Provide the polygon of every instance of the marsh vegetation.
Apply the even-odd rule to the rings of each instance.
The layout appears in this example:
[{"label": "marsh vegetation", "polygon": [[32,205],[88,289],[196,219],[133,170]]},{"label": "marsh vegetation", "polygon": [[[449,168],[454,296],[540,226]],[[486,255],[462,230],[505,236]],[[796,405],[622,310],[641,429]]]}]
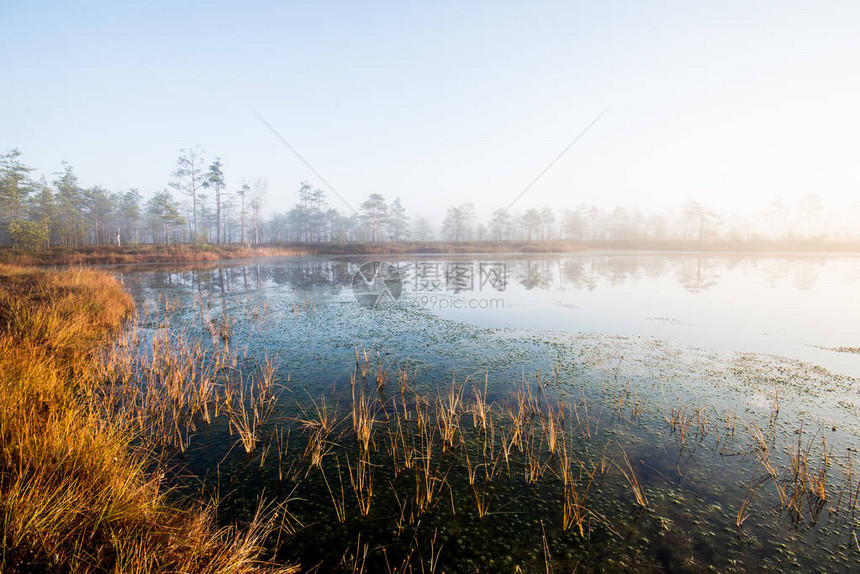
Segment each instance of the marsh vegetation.
[{"label": "marsh vegetation", "polygon": [[146,447],[156,438],[177,445],[172,432],[186,416],[170,408],[195,408],[181,397],[182,389],[199,382],[186,376],[191,372],[168,357],[146,362],[150,371],[135,370],[135,376],[155,377],[160,383],[138,388],[142,392],[121,406],[118,398],[129,393],[107,375],[141,368],[117,351],[102,352],[135,305],[119,284],[107,274],[80,269],[55,272],[5,266],[0,267],[0,439],[0,519],[2,523],[2,550],[0,562],[3,571],[120,571],[257,572],[262,519],[249,522],[241,534],[232,529],[219,527],[212,504],[179,504],[165,481],[158,452]]},{"label": "marsh vegetation", "polygon": [[[6,565],[59,556],[68,566],[108,571],[125,562],[153,571],[181,563],[187,569],[237,571],[293,565],[300,570],[345,572],[564,571],[852,571],[860,557],[860,474],[857,470],[857,379],[787,358],[749,353],[716,353],[655,338],[477,326],[404,303],[373,311],[357,305],[346,288],[353,262],[311,259],[250,266],[239,264],[124,271],[117,273],[138,304],[125,329],[111,338],[104,333],[75,364],[70,402],[111,449],[89,464],[118,474],[103,489],[119,489],[129,501],[119,510],[72,498],[76,523],[83,507],[99,510],[92,527],[50,526],[59,536],[34,538],[47,511],[20,506],[6,513]],[[41,483],[14,477],[7,462],[3,487],[8,509],[26,499],[13,485]],[[113,330],[131,306],[127,301],[116,313]],[[518,268],[540,270],[539,261],[521,261]],[[51,466],[44,476],[75,476]],[[658,328],[686,328],[683,317]],[[96,491],[99,501],[123,499]],[[78,478],[63,478],[74,493]],[[7,446],[23,439],[6,435]]]}]

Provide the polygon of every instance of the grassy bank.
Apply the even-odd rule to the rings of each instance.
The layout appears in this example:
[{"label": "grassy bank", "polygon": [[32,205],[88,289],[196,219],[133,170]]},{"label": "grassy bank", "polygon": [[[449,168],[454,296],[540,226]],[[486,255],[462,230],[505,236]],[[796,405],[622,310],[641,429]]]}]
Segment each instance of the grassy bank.
[{"label": "grassy bank", "polygon": [[38,266],[43,265],[83,265],[200,262],[259,257],[314,255],[450,254],[467,253],[567,253],[585,250],[586,246],[581,243],[561,241],[501,242],[406,242],[352,243],[330,243],[307,245],[280,245],[248,247],[238,245],[182,244],[168,247],[163,245],[145,245],[125,247],[105,246],[90,246],[75,248],[55,248],[39,251],[0,248],[0,264],[8,264]]},{"label": "grassy bank", "polygon": [[301,248],[271,246],[249,247],[238,245],[181,244],[168,247],[163,245],[142,245],[125,247],[107,246],[90,246],[75,248],[56,248],[40,251],[19,250],[6,248],[0,250],[0,264],[29,265],[87,265],[112,264],[190,262],[277,256],[299,255],[309,253]]},{"label": "grassy bank", "polygon": [[619,240],[605,241],[579,241],[563,240],[541,241],[467,241],[463,242],[421,241],[301,244],[274,245],[247,247],[238,245],[182,244],[168,247],[161,245],[142,245],[126,247],[105,246],[99,247],[57,248],[41,251],[32,251],[0,248],[0,264],[39,265],[120,264],[198,262],[260,257],[315,255],[399,255],[416,254],[439,255],[490,253],[552,254],[579,253],[590,251],[648,251],[694,253],[784,253],[789,254],[860,253],[860,243],[832,241],[821,239],[775,241],[765,240],[743,241]]},{"label": "grassy bank", "polygon": [[89,572],[259,572],[259,564],[255,561],[261,534],[251,529],[243,535],[227,530],[215,530],[213,512],[202,507],[183,511],[169,504],[168,494],[144,453],[130,446],[137,440],[132,427],[107,418],[94,390],[95,358],[133,309],[133,301],[109,275],[79,268],[56,272],[0,265],[0,486],[0,572],[60,571]]},{"label": "grassy bank", "polygon": [[318,255],[363,255],[386,254],[441,254],[500,253],[568,253],[586,250],[587,246],[580,242],[556,240],[554,241],[515,241],[507,242],[485,241],[466,241],[458,242],[436,241],[413,241],[339,244],[324,244],[308,246],[309,250]]},{"label": "grassy bank", "polygon": [[748,253],[860,253],[860,243],[811,239],[774,241],[769,240],[737,241],[730,240],[710,241],[658,240],[616,240],[594,241],[557,240],[545,241],[475,241],[453,242],[438,241],[422,242],[396,242],[333,244],[323,244],[292,247],[320,255],[426,254],[520,253],[525,254],[551,254],[580,253],[588,251],[648,251],[694,253],[723,253],[727,252]]}]

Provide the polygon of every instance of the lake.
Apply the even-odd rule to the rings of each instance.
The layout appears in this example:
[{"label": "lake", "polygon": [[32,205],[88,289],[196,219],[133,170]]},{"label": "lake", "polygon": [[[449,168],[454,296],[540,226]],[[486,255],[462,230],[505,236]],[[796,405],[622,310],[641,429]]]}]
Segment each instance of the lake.
[{"label": "lake", "polygon": [[[860,257],[846,256],[624,253],[590,253],[559,256],[508,255],[284,258],[175,266],[118,267],[114,270],[139,303],[133,345],[146,357],[165,345],[199,344],[233,363],[212,376],[221,389],[245,389],[222,405],[218,416],[186,424],[169,469],[181,490],[219,492],[224,523],[249,521],[262,499],[281,521],[271,537],[271,555],[325,571],[545,571],[549,570],[650,571],[850,571],[858,567],[858,482],[851,457],[859,442],[860,309],[854,289],[860,279]],[[251,380],[263,365],[269,365],[278,384],[269,401]],[[260,412],[251,440],[242,442],[242,412]]]}]

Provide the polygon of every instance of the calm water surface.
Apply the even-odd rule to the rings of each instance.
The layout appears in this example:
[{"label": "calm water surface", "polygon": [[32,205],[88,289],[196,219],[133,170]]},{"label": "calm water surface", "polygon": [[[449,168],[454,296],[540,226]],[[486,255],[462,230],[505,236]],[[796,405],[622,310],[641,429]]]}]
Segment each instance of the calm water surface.
[{"label": "calm water surface", "polygon": [[[570,256],[480,256],[383,258],[315,258],[277,259],[117,269],[139,304],[141,333],[182,332],[187,338],[219,344],[216,325],[229,324],[230,344],[239,354],[239,368],[273,357],[283,389],[276,414],[261,430],[261,446],[292,431],[291,455],[304,470],[307,433],[299,422],[323,399],[337,408],[348,429],[334,440],[321,472],[306,470],[286,480],[272,455],[243,453],[223,416],[200,429],[178,460],[192,492],[203,486],[222,493],[222,520],[248,520],[258,499],[291,500],[291,512],[305,527],[271,544],[277,556],[330,571],[348,571],[342,557],[359,549],[357,539],[373,546],[369,563],[382,570],[384,556],[420,554],[425,567],[429,545],[443,546],[443,570],[456,571],[544,571],[548,552],[557,568],[602,571],[851,571],[859,566],[860,546],[851,534],[860,527],[856,516],[845,512],[795,519],[780,509],[781,492],[762,479],[757,449],[746,429],[762,425],[775,463],[790,469],[791,447],[800,437],[814,455],[822,442],[831,452],[828,487],[836,497],[852,455],[860,443],[860,354],[834,351],[860,347],[860,305],[854,292],[860,278],[860,257],[622,254]],[[374,505],[368,518],[334,522],[329,479],[346,476],[345,457],[358,460],[347,417],[357,349],[365,349],[377,367],[411,372],[410,384],[429,393],[442,392],[454,380],[486,391],[502,405],[515,388],[532,390],[542,408],[589,408],[585,435],[568,410],[569,448],[577,461],[592,461],[608,452],[610,469],[590,491],[589,510],[596,514],[588,537],[560,527],[561,486],[558,455],[541,454],[549,471],[533,485],[523,481],[524,462],[515,462],[480,490],[496,511],[483,518],[475,515],[476,487],[467,483],[462,460],[440,452],[434,462],[447,487],[445,501],[401,531],[404,505],[416,485],[390,469],[383,440],[392,419],[379,414]],[[638,511],[618,465],[625,449],[649,497],[649,511]],[[464,414],[462,451],[476,461],[488,452]],[[738,505],[756,483],[754,509],[740,531],[736,527]],[[691,432],[689,442],[666,424],[673,408],[683,413]],[[384,411],[398,397],[391,382],[383,389],[370,388]],[[481,468],[499,468],[500,453],[489,463],[482,457]],[[539,438],[546,424],[533,422]]]},{"label": "calm water surface", "polygon": [[756,352],[777,354],[815,363],[839,373],[860,377],[860,354],[840,353],[828,349],[860,346],[860,257],[777,256],[601,255],[506,261],[509,276],[508,289],[502,294],[479,293],[483,296],[502,296],[503,308],[468,310],[442,309],[441,316],[489,327],[525,327],[534,329],[652,336],[723,352]]},{"label": "calm water surface", "polygon": [[[832,350],[860,347],[860,256],[816,256],[613,254],[548,257],[487,256],[438,259],[421,256],[380,259],[397,267],[403,284],[399,305],[412,305],[445,318],[485,327],[492,327],[647,336],[725,353],[752,352],[781,355],[821,365],[833,372],[860,378],[860,354]],[[227,264],[219,271],[204,267],[198,273],[171,269],[140,273],[142,285],[188,287],[199,278],[207,291],[291,291],[313,298],[315,305],[355,304],[352,287],[353,276],[362,263],[376,259],[345,259],[281,259]],[[500,273],[504,278],[491,277],[491,272]],[[279,303],[292,304],[292,300],[280,299]]]}]

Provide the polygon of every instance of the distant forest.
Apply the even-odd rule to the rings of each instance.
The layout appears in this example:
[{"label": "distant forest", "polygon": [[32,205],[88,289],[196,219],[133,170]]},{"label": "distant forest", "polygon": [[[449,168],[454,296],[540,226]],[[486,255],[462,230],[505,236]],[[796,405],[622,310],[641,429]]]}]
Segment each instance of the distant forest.
[{"label": "distant forest", "polygon": [[206,163],[199,148],[182,149],[167,186],[145,199],[138,190],[112,191],[101,186],[81,187],[72,166],[64,162],[52,181],[32,178],[33,169],[23,162],[21,152],[16,148],[0,156],[0,245],[31,249],[61,246],[197,243],[230,244],[340,244],[373,242],[440,241],[657,241],[679,240],[696,242],[819,239],[846,240],[854,237],[824,234],[821,202],[815,194],[804,195],[794,207],[775,197],[761,225],[739,217],[719,214],[698,202],[689,200],[676,211],[648,213],[619,206],[609,210],[583,204],[574,209],[531,208],[517,213],[498,208],[486,222],[479,219],[471,202],[448,207],[443,222],[433,222],[419,214],[410,214],[399,198],[391,200],[378,193],[370,194],[355,213],[345,214],[331,206],[324,191],[304,181],[297,186],[294,205],[285,213],[263,214],[269,184],[264,178],[242,183],[236,190],[227,187],[220,157]]}]

